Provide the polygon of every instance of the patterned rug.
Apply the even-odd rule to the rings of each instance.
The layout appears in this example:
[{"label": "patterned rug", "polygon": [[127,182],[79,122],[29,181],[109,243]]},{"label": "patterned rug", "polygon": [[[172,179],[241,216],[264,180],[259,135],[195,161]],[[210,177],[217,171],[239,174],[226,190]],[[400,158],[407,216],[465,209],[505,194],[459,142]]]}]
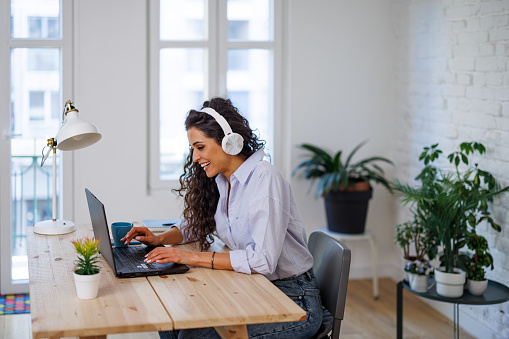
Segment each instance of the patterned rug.
[{"label": "patterned rug", "polygon": [[13,314],[30,313],[30,301],[29,294],[15,294],[11,295],[0,295],[0,315],[9,314]]}]

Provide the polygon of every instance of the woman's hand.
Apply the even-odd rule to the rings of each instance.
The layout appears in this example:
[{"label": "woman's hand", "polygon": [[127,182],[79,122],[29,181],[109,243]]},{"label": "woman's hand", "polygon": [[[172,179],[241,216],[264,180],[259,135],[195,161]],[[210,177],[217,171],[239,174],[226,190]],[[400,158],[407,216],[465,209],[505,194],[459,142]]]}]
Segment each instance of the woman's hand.
[{"label": "woman's hand", "polygon": [[146,245],[155,246],[161,245],[159,241],[158,236],[154,235],[148,228],[144,227],[133,227],[126,235],[125,237],[121,239],[127,246],[133,238],[138,241]]},{"label": "woman's hand", "polygon": [[178,250],[172,247],[157,247],[146,255],[146,259],[144,261],[149,264],[154,262],[161,263],[169,263],[171,262],[179,264],[192,264],[191,259],[193,252]]}]

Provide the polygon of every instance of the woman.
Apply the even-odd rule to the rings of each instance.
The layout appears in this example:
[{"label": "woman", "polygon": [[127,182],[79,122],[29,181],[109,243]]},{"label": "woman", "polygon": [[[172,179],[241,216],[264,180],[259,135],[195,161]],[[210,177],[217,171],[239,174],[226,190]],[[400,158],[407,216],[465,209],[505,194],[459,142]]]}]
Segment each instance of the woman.
[{"label": "woman", "polygon": [[[322,321],[322,308],[316,279],[312,273],[313,259],[307,247],[307,239],[302,221],[288,183],[274,166],[263,160],[264,154],[264,142],[259,140],[249,126],[248,122],[228,100],[219,98],[204,102],[202,111],[190,110],[185,122],[190,148],[180,181],[181,187],[177,192],[184,197],[183,223],[161,234],[155,235],[144,227],[134,227],[123,240],[128,244],[133,238],[148,245],[175,244],[185,241],[198,241],[203,252],[190,252],[168,247],[159,247],[148,253],[145,261],[163,263],[172,262],[215,269],[233,270],[247,274],[259,273],[265,276],[307,312],[307,321],[248,325],[249,338],[310,338],[317,332]],[[160,332],[161,338],[208,338],[220,338],[213,328]],[[213,231],[232,250],[228,253],[207,252],[213,239]]]}]

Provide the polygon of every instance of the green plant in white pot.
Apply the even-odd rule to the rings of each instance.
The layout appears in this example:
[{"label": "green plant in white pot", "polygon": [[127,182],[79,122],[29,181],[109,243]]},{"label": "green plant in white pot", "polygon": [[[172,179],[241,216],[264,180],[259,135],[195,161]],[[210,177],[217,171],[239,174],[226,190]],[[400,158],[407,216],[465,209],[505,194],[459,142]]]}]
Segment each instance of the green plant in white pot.
[{"label": "green plant in white pot", "polygon": [[467,287],[471,294],[479,296],[483,294],[487,289],[488,281],[486,278],[486,273],[485,268],[490,267],[492,271],[494,267],[493,262],[493,258],[489,252],[489,247],[486,238],[477,234],[473,231],[468,234],[466,238],[466,242],[467,248],[473,252],[469,254],[470,260],[467,270]]},{"label": "green plant in white pot", "polygon": [[416,291],[420,293],[424,293],[428,291],[428,289],[433,286],[428,286],[428,277],[433,274],[433,268],[428,262],[424,262],[419,260],[417,260],[408,263],[405,267],[405,272],[407,272],[409,276],[409,283],[411,288]]},{"label": "green plant in white pot", "polygon": [[[403,267],[406,268],[408,264],[417,260],[421,262],[428,262],[434,259],[437,253],[436,253],[438,241],[437,237],[428,229],[423,226],[414,214],[413,220],[405,222],[396,226],[395,237],[394,239],[396,244],[403,250]],[[405,268],[404,273],[404,280],[409,282],[407,271]]]},{"label": "green plant in white pot", "polygon": [[71,241],[77,254],[77,258],[75,262],[74,275],[76,289],[78,298],[83,299],[92,299],[96,297],[98,293],[100,278],[100,274],[101,270],[99,265],[100,239],[85,237]]},{"label": "green plant in white pot", "polygon": [[362,142],[349,153],[344,162],[342,156],[344,151],[333,153],[314,145],[308,144],[303,144],[298,147],[308,151],[307,158],[295,167],[293,174],[301,170],[305,179],[316,181],[316,197],[324,196],[328,227],[332,232],[356,234],[364,232],[369,199],[373,196],[371,183],[377,183],[391,190],[389,181],[385,178],[384,171],[377,163],[393,163],[386,158],[378,156],[365,158],[357,161],[353,161],[354,154],[366,143]]},{"label": "green plant in white pot", "polygon": [[[485,220],[496,230],[500,231],[500,226],[492,219],[489,204],[495,197],[508,191],[509,187],[500,188],[498,183],[492,174],[479,168],[477,163],[470,167],[472,161],[471,157],[476,154],[481,155],[485,153],[485,147],[477,142],[465,142],[460,145],[459,151],[451,152],[447,157],[453,169],[449,171],[433,166],[434,161],[443,153],[436,144],[429,147],[425,147],[419,158],[424,163],[425,167],[416,179],[420,181],[420,185],[414,187],[396,180],[392,186],[396,194],[402,197],[403,203],[410,205],[413,213],[417,216],[422,226],[430,230],[433,235],[437,237],[441,252],[440,257],[441,267],[435,271],[435,277],[437,284],[437,294],[449,297],[458,297],[462,295],[466,276],[465,272],[469,259],[467,254],[460,251],[465,246],[465,240],[469,228],[475,228],[477,224]],[[451,278],[457,286],[451,289],[451,282],[441,283],[444,278]],[[461,165],[466,166],[465,170],[460,170]]]}]

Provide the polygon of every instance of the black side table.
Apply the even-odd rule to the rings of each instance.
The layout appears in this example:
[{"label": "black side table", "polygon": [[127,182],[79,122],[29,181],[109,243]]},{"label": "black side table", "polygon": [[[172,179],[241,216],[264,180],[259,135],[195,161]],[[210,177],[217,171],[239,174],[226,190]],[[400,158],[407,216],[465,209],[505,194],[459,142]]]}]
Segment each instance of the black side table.
[{"label": "black side table", "polygon": [[418,296],[429,299],[431,299],[454,304],[454,338],[459,338],[459,304],[480,305],[486,305],[502,303],[509,300],[509,287],[489,279],[487,289],[482,296],[474,296],[467,290],[465,290],[463,296],[459,298],[450,298],[441,296],[436,293],[436,284],[425,293],[420,293],[411,289],[408,282],[403,281],[397,282],[397,338],[402,339],[403,331],[403,288]]}]

